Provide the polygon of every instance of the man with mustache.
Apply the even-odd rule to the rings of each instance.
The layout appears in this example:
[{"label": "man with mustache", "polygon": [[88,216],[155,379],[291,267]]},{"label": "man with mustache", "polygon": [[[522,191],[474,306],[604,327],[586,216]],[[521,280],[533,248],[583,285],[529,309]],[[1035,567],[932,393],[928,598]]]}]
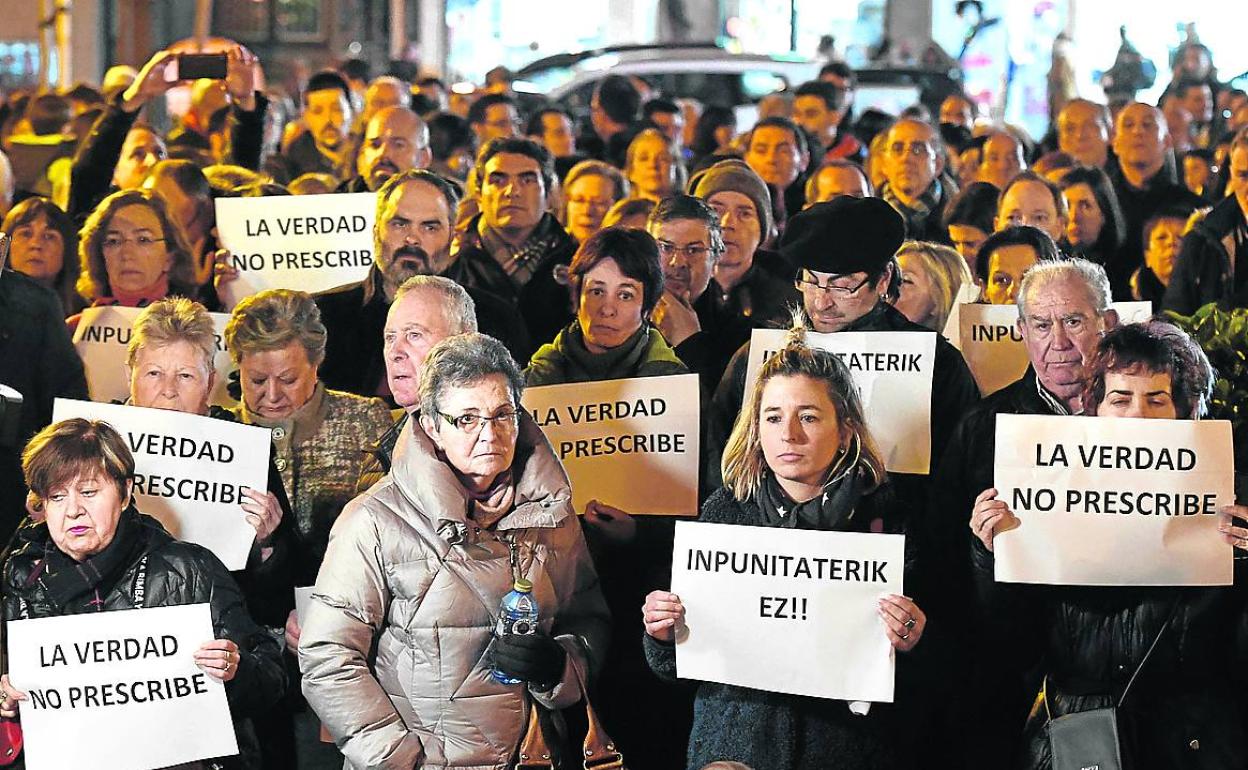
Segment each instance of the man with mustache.
[{"label": "man with mustache", "polygon": [[292,141],[283,154],[271,156],[264,169],[278,183],[285,184],[306,173],[326,173],[341,179],[349,169],[348,135],[352,122],[351,90],[344,78],[335,71],[326,70],[314,74],[309,80],[305,94],[302,121],[305,131]]},{"label": "man with mustache", "polygon": [[404,107],[384,107],[376,112],[368,121],[356,161],[357,175],[342,183],[338,188],[338,192],[355,192],[376,191],[393,175],[414,168],[427,168],[432,157],[429,145],[429,131],[423,120],[412,111]]},{"label": "man with mustache", "polygon": [[1017,298],[1020,317],[1016,325],[1024,340],[1030,364],[1022,379],[992,394],[967,411],[955,429],[944,456],[935,467],[932,502],[927,515],[933,570],[942,575],[942,592],[927,604],[932,615],[945,614],[945,625],[957,634],[952,648],[958,650],[950,662],[946,682],[953,744],[963,744],[968,754],[955,764],[968,767],[996,767],[1014,754],[1027,713],[1040,682],[1028,683],[1008,665],[1009,651],[982,649],[974,626],[970,555],[965,534],[976,498],[992,488],[997,415],[1002,414],[1068,415],[1081,413],[1085,361],[1093,353],[1101,335],[1117,324],[1117,314],[1111,307],[1110,283],[1103,268],[1082,258],[1038,263],[1024,274]]},{"label": "man with mustache", "polygon": [[[321,380],[329,387],[368,396],[384,396],[398,401],[386,377],[383,337],[387,316],[401,285],[415,275],[441,275],[450,265],[450,241],[458,194],[452,185],[437,175],[424,169],[411,169],[391,176],[377,192],[377,213],[374,228],[374,264],[364,281],[321,293],[315,298],[328,333],[325,357],[320,369]],[[531,350],[523,321],[508,303],[484,290],[469,289],[481,331],[502,340],[517,359],[526,360]]]}]

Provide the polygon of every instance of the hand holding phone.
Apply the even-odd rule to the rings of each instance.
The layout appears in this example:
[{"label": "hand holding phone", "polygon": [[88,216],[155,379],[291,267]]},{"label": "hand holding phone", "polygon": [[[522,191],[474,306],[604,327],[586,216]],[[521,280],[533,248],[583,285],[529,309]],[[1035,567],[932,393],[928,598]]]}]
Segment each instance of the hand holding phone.
[{"label": "hand holding phone", "polygon": [[227,53],[212,53],[202,54],[182,53],[177,56],[177,79],[184,81],[203,79],[225,79],[227,75]]}]

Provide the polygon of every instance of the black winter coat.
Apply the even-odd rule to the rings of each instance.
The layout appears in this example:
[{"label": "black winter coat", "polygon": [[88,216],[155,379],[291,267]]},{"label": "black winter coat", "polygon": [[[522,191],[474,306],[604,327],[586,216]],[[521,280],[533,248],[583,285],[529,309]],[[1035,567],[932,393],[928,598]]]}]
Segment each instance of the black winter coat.
[{"label": "black winter coat", "polygon": [[[240,656],[237,674],[225,687],[237,733],[241,720],[264,713],[280,699],[289,686],[280,660],[280,646],[249,615],[240,591],[223,564],[207,548],[175,540],[155,519],[141,514],[131,505],[121,515],[137,519],[134,536],[143,542],[136,547],[131,562],[111,585],[100,585],[104,611],[133,609],[140,562],[146,557],[144,608],[209,603],[215,638],[227,638],[238,644]],[[30,618],[55,617],[63,614],[37,580],[39,567],[50,539],[47,524],[25,521],[3,561],[3,609],[6,622],[23,617],[21,605],[24,600]],[[246,750],[245,732],[240,738],[240,749]]]},{"label": "black winter coat", "polygon": [[[983,628],[991,642],[1010,650],[1015,666],[1037,665],[1047,677],[1048,705],[1053,717],[1113,705],[1172,611],[1174,616],[1117,714],[1124,759],[1132,770],[1241,770],[1248,766],[1248,719],[1244,691],[1248,678],[1248,558],[1236,558],[1234,586],[1205,588],[1122,588],[1020,585],[993,582],[993,555],[974,540],[976,580],[981,602],[992,622]],[[1042,707],[1026,724],[1022,759],[1010,766],[1032,770],[1047,770],[1052,766],[1045,730],[1046,716]]]},{"label": "black winter coat", "polygon": [[[826,770],[833,767],[872,770],[915,767],[916,736],[923,731],[916,723],[916,714],[922,713],[922,680],[928,663],[925,637],[910,653],[898,654],[896,665],[896,696],[894,704],[874,703],[865,717],[852,714],[846,702],[771,692],[711,682],[699,683],[694,706],[694,720],[689,746],[687,768],[697,770],[715,759],[743,762],[754,770]],[[843,520],[841,530],[863,532],[880,531],[879,520],[885,533],[906,533],[904,510],[896,506],[887,487],[861,498],[853,516]],[[738,502],[726,488],[721,488],[705,502],[699,521],[765,527],[765,518],[754,501]],[[644,649],[651,668],[663,678],[676,677],[675,647],[643,634]],[[915,538],[906,537],[905,585],[907,593],[922,609],[924,581],[920,573],[919,544]]]},{"label": "black winter coat", "polygon": [[[543,222],[538,226],[549,228],[555,239],[555,245],[545,253],[535,268],[531,279],[519,289],[482,243],[478,227],[481,217],[480,213],[471,219],[462,233],[455,259],[444,275],[469,289],[482,290],[506,301],[515,307],[524,321],[529,340],[553,340],[557,333],[574,318],[571,294],[564,275],[579,244],[549,214],[545,214]],[[528,357],[516,359],[527,361]]]},{"label": "black winter coat", "polygon": [[1236,198],[1231,196],[1218,203],[1209,213],[1183,240],[1183,244],[1162,302],[1164,308],[1189,316],[1199,308],[1211,302],[1219,302],[1231,307],[1248,307],[1248,269],[1241,264],[1247,255],[1236,254],[1234,231],[1244,225],[1244,216]]}]

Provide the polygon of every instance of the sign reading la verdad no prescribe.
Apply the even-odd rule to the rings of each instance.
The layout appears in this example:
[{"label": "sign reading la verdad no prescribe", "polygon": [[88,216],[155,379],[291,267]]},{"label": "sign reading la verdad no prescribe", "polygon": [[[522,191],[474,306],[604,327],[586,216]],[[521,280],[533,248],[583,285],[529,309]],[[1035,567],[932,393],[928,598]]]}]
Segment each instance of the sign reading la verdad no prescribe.
[{"label": "sign reading la verdad no prescribe", "polygon": [[788,529],[678,521],[675,530],[672,588],[686,608],[686,627],[677,631],[676,660],[679,677],[724,683],[769,691],[853,701],[893,702],[894,653],[877,610],[879,597],[888,593],[903,594],[904,536]]},{"label": "sign reading la verdad no prescribe", "polygon": [[136,467],[134,489],[138,510],[159,520],[174,537],[209,548],[230,570],[244,569],[256,533],[241,507],[243,489],[267,491],[270,433],[266,429],[193,414],[123,405],[57,399],[54,403],[54,421],[77,417],[107,422],[119,432],[134,456]]},{"label": "sign reading la verdad no prescribe", "polygon": [[209,604],[199,604],[10,621],[7,625],[7,653],[12,684],[29,695],[20,707],[27,770],[151,770],[213,757],[235,755],[238,749],[224,686],[194,665],[193,654],[202,644],[214,638]]},{"label": "sign reading la verdad no prescribe", "polygon": [[375,217],[376,195],[370,192],[357,193],[251,198],[219,198],[215,201],[217,226],[222,247],[231,252],[231,263],[240,273],[236,279],[222,284],[223,300],[231,308],[244,298],[267,289],[286,288],[314,293],[361,281],[365,278],[374,260],[373,224]]},{"label": "sign reading la verdad no prescribe", "polygon": [[547,436],[571,480],[575,509],[581,513],[592,498],[632,514],[697,515],[700,444],[700,401],[697,375],[689,374],[531,387],[524,390],[523,405]]},{"label": "sign reading la verdad no prescribe", "polygon": [[1233,457],[1230,423],[1221,421],[1072,417],[1002,414],[997,419],[994,487],[1020,521],[1017,528],[995,534],[995,579],[1006,582],[1070,585],[1142,586],[1228,585],[1232,583],[1233,547],[1222,541],[1216,528],[1218,508],[1233,501]]},{"label": "sign reading la verdad no prescribe", "polygon": [[[928,474],[931,462],[931,399],[936,339],[935,332],[851,332],[823,333],[807,332],[805,341],[812,347],[826,350],[838,356],[846,365],[859,392],[867,425],[885,460],[887,470],[899,473]],[[751,387],[764,360],[784,347],[787,330],[755,329],[752,334],[747,361],[747,390]]]}]

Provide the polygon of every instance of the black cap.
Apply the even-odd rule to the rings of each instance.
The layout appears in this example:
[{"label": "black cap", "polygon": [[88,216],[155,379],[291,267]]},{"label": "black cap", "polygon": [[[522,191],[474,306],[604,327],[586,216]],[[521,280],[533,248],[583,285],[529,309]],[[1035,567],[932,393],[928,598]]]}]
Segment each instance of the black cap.
[{"label": "black cap", "polygon": [[780,252],[796,268],[841,275],[863,272],[878,276],[904,242],[905,225],[901,216],[891,205],[879,198],[857,198],[850,196],[840,196],[830,201],[814,204],[789,219],[780,243]]}]

